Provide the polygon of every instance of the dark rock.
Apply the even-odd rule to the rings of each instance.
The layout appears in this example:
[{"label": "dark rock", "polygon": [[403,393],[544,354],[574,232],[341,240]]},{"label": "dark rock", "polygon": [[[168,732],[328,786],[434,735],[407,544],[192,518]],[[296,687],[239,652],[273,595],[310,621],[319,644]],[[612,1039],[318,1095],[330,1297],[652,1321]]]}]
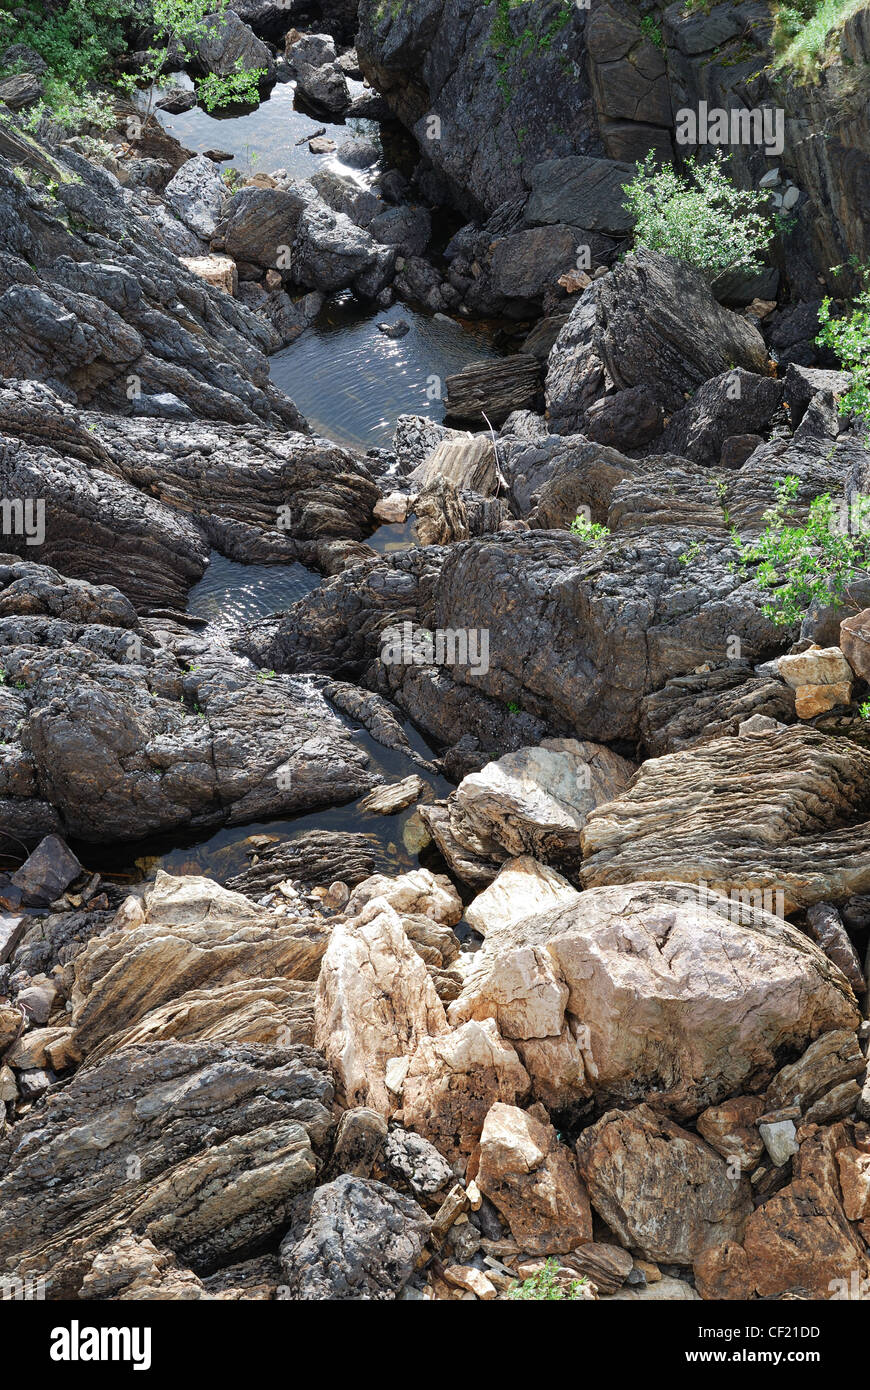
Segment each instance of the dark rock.
[{"label": "dark rock", "polygon": [[430,1219],[413,1199],[399,1194],[379,1182],[344,1175],[296,1203],[289,1232],[281,1243],[280,1258],[290,1297],[301,1300],[353,1301],[394,1299],[411,1277],[431,1228]]},{"label": "dark rock", "polygon": [[[724,443],[731,436],[755,435],[767,437],[773,420],[783,401],[784,386],[781,381],[738,368],[721,373],[703,384],[689,402],[672,416],[664,433],[663,444],[665,449],[708,467],[719,465]],[[749,449],[740,463],[753,451]]]},{"label": "dark rock", "polygon": [[60,837],[53,835],[43,839],[24,864],[12,877],[13,884],[21,890],[23,905],[33,907],[44,907],[55,901],[84,870],[76,857]]},{"label": "dark rock", "polygon": [[542,379],[540,363],[533,357],[521,353],[503,359],[470,364],[460,372],[446,379],[446,411],[447,419],[480,425],[488,423],[497,427],[515,410],[534,409],[540,402]]},{"label": "dark rock", "polygon": [[583,432],[590,439],[618,449],[641,449],[662,432],[663,410],[646,385],[639,385],[603,398],[589,407],[583,425]]},{"label": "dark rock", "polygon": [[391,863],[376,838],[357,833],[316,830],[305,832],[292,841],[279,842],[256,850],[258,860],[229,881],[227,887],[257,898],[286,879],[302,882],[306,887],[326,886],[339,879],[352,887],[378,872],[390,872]]},{"label": "dark rock", "polygon": [[18,111],[33,105],[42,98],[44,89],[38,77],[33,72],[23,73],[0,79],[0,102],[5,103],[11,110]]}]

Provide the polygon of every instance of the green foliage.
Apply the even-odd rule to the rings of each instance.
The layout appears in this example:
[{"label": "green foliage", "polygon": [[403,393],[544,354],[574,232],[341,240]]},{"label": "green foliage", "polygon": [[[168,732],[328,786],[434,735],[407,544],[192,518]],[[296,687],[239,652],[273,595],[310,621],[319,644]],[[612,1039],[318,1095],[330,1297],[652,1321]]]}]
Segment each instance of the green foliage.
[{"label": "green foliage", "polygon": [[514,701],[510,701],[507,706],[509,712],[513,714],[517,714],[521,712],[520,704]]},{"label": "green foliage", "polygon": [[778,625],[785,626],[800,621],[812,603],[829,604],[833,599],[844,600],[856,609],[861,606],[850,596],[849,586],[855,579],[866,575],[870,566],[870,496],[857,493],[851,504],[847,526],[837,505],[828,493],[813,499],[805,522],[790,522],[789,512],[799,492],[799,479],[793,474],[775,482],[776,502],[765,514],[766,530],[755,540],[748,544],[732,533],[741,558],[741,568],[745,574],[749,565],[758,565],[754,578],[761,589],[774,591],[763,612]]},{"label": "green foliage", "polygon": [[514,1300],[553,1301],[576,1300],[584,1298],[583,1287],[589,1282],[585,1277],[563,1283],[558,1280],[559,1261],[551,1258],[547,1260],[544,1269],[537,1274],[522,1281],[515,1282],[507,1292],[507,1298]]},{"label": "green foliage", "polygon": [[832,350],[838,355],[843,369],[850,373],[850,386],[840,402],[840,414],[847,416],[853,414],[870,424],[870,270],[864,270],[866,288],[858,295],[852,313],[841,318],[832,318],[830,298],[825,297],[819,309],[820,332],[816,341]]},{"label": "green foliage", "polygon": [[697,541],[691,544],[678,558],[681,565],[688,566],[697,556],[701,551],[701,543]]},{"label": "green foliage", "polygon": [[39,53],[54,76],[74,89],[97,80],[124,50],[124,22],[131,14],[131,0],[70,0],[62,10],[43,4],[30,5],[26,10],[4,0],[0,15],[0,47],[16,43],[25,43]]},{"label": "green foliage", "polygon": [[595,547],[600,547],[605,545],[611,533],[607,526],[589,521],[579,513],[575,518],[570,527],[571,532]]},{"label": "green foliage", "polygon": [[866,720],[870,720],[870,701],[865,701],[859,705],[859,713],[862,718]]},{"label": "green foliage", "polygon": [[497,57],[499,72],[499,85],[507,101],[511,100],[512,88],[508,75],[514,63],[535,52],[548,52],[552,47],[555,39],[571,22],[573,0],[561,0],[560,8],[548,27],[541,32],[528,23],[520,32],[515,32],[511,19],[511,11],[524,7],[530,0],[483,0],[485,8],[495,3],[496,13],[491,27],[490,40]]},{"label": "green foliage", "polygon": [[664,41],[661,26],[656,15],[652,14],[648,14],[642,18],[640,26],[642,33],[656,46],[662,50],[664,47]]},{"label": "green foliage", "polygon": [[789,72],[804,80],[817,80],[820,68],[828,51],[832,49],[845,21],[865,4],[867,0],[791,0],[777,6],[773,34],[773,44],[775,52],[774,69]]},{"label": "green foliage", "polygon": [[665,252],[714,276],[727,269],[757,269],[775,234],[765,194],[736,188],[726,176],[724,167],[730,158],[718,152],[715,159],[703,165],[691,157],[686,163],[686,175],[668,167],[658,169],[652,151],[643,163],[638,162],[634,179],[623,187],[626,197],[625,205],[635,217],[635,245]]},{"label": "green foliage", "polygon": [[248,105],[257,105],[259,98],[259,81],[266,76],[266,69],[245,69],[240,58],[233,73],[222,77],[215,74],[210,74],[196,83],[196,90],[199,101],[209,113],[218,108],[237,103]]}]

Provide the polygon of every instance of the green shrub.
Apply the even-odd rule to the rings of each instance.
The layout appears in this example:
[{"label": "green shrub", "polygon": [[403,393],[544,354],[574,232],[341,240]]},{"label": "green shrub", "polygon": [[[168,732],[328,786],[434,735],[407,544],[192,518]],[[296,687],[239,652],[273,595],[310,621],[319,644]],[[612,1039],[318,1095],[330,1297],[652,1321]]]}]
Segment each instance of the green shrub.
[{"label": "green shrub", "polygon": [[775,230],[764,193],[736,188],[726,176],[724,167],[730,157],[717,152],[715,159],[702,165],[694,158],[687,159],[685,175],[670,167],[658,168],[652,151],[643,163],[638,162],[634,179],[624,187],[626,206],[635,217],[634,244],[665,252],[714,276],[727,269],[759,269],[762,256],[774,238]]},{"label": "green shrub", "polygon": [[805,522],[790,522],[788,513],[799,492],[799,479],[792,474],[775,482],[776,503],[765,515],[766,529],[755,541],[745,542],[732,532],[740,557],[741,568],[745,574],[749,565],[758,565],[754,578],[761,589],[774,591],[762,611],[778,625],[785,626],[800,621],[813,603],[828,604],[837,599],[857,609],[863,606],[850,596],[849,584],[870,574],[870,497],[858,493],[851,502],[849,518],[843,518],[839,505],[826,493],[812,501]]},{"label": "green shrub", "polygon": [[821,64],[834,38],[848,18],[865,4],[867,0],[789,0],[789,4],[781,4],[777,7],[773,35],[773,44],[776,55],[773,65],[774,69],[790,72],[803,79],[817,79]]},{"label": "green shrub", "polygon": [[518,1281],[507,1291],[507,1298],[514,1300],[557,1301],[584,1299],[582,1290],[588,1281],[585,1277],[565,1283],[559,1282],[557,1277],[559,1266],[557,1259],[547,1259],[544,1269],[537,1274],[522,1281]]},{"label": "green shrub", "polygon": [[579,513],[575,518],[570,527],[571,532],[597,547],[603,546],[609,538],[611,533],[607,526],[592,522]]},{"label": "green shrub", "polygon": [[837,353],[844,370],[850,373],[851,379],[849,389],[840,401],[840,413],[845,416],[854,415],[870,424],[870,270],[864,270],[866,288],[857,297],[853,311],[848,316],[832,318],[830,298],[825,297],[819,309],[820,332],[816,341]]}]

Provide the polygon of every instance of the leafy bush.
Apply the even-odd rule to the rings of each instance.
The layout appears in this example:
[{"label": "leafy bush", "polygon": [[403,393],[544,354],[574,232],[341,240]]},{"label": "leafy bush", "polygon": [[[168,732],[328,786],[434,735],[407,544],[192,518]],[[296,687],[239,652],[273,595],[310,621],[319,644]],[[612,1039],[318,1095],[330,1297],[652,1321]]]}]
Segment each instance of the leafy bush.
[{"label": "leafy bush", "polygon": [[838,354],[842,367],[851,374],[850,386],[840,403],[840,413],[847,416],[853,414],[870,424],[870,269],[863,273],[868,286],[857,296],[854,309],[849,315],[841,318],[832,317],[830,299],[826,297],[818,310],[821,329],[816,341]]},{"label": "leafy bush", "polygon": [[801,620],[813,602],[825,605],[838,598],[858,610],[862,605],[849,594],[849,583],[870,573],[870,497],[859,493],[853,498],[847,520],[828,493],[813,500],[805,522],[789,523],[788,513],[799,492],[799,479],[792,474],[775,482],[776,503],[765,515],[766,529],[756,540],[746,543],[733,533],[734,542],[740,552],[743,572],[751,564],[759,565],[754,577],[760,588],[776,591],[763,610],[777,625],[785,626]]},{"label": "leafy bush", "polygon": [[605,544],[611,533],[608,527],[597,523],[593,523],[580,513],[575,518],[570,527],[571,532],[597,547]]},{"label": "leafy bush", "polygon": [[759,269],[762,255],[776,234],[764,193],[736,188],[726,176],[724,167],[730,157],[717,152],[715,159],[702,165],[694,158],[687,159],[685,175],[670,167],[658,168],[652,151],[643,163],[638,162],[633,182],[623,186],[626,206],[635,217],[634,244],[665,252],[714,276],[727,269]]},{"label": "leafy bush", "polygon": [[547,1259],[544,1269],[537,1274],[522,1281],[518,1281],[507,1291],[507,1298],[514,1300],[557,1301],[584,1299],[583,1287],[589,1282],[585,1277],[565,1283],[558,1281],[559,1265],[557,1259]]}]

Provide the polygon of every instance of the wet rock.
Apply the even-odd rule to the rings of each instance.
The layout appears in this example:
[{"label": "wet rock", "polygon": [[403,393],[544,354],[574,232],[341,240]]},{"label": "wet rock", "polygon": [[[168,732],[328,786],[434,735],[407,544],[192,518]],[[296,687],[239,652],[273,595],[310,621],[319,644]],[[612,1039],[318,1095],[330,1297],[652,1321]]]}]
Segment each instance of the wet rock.
[{"label": "wet rock", "polygon": [[513,1106],[497,1103],[489,1111],[481,1133],[479,1166],[476,1178],[477,1187],[496,1207],[519,1247],[530,1254],[549,1254],[570,1250],[592,1238],[592,1219],[587,1196],[578,1180],[570,1152],[561,1145],[552,1126]]},{"label": "wet rock", "polygon": [[752,1206],[748,1181],[731,1179],[724,1161],[697,1137],[643,1104],[628,1112],[612,1111],[582,1133],[576,1145],[578,1168],[588,1188],[591,1204],[626,1247],[639,1250],[646,1259],[688,1265],[709,1247],[741,1236]]},{"label": "wet rock", "polygon": [[[125,1050],[84,1071],[16,1127],[15,1144],[8,1144],[0,1187],[5,1215],[4,1254],[23,1274],[46,1274],[51,1298],[76,1297],[96,1254],[126,1233],[146,1237],[203,1273],[285,1229],[294,1195],[313,1182],[316,1168],[312,1143],[321,1144],[329,1131],[332,1087],[322,1058],[308,1048],[273,1049],[165,1043]],[[100,1132],[101,1145],[95,1149],[90,1134]],[[38,1128],[39,1143],[27,1142]],[[47,1186],[49,1171],[57,1181]]]},{"label": "wet rock", "polygon": [[380,1182],[344,1175],[299,1202],[294,1209],[291,1226],[280,1247],[281,1266],[290,1297],[299,1300],[381,1301],[395,1299],[412,1275],[432,1225],[416,1201],[393,1191]]},{"label": "wet rock", "polygon": [[352,885],[366,880],[381,866],[385,871],[390,867],[377,839],[359,833],[317,830],[303,833],[291,841],[283,841],[257,849],[257,860],[228,881],[229,888],[255,898],[275,888],[285,880],[299,880],[307,887],[320,885],[326,887],[340,875],[345,882]]},{"label": "wet rock", "polygon": [[[722,738],[644,763],[627,793],[589,814],[581,836],[585,856],[581,876],[586,887],[644,878],[705,884],[718,893],[767,895],[769,904],[779,901],[782,913],[817,902],[841,899],[864,890],[861,847],[867,834],[866,753],[861,746],[792,726],[780,732],[757,734],[752,739]],[[707,793],[715,782],[716,797]]]},{"label": "wet rock", "polygon": [[772,1077],[784,1049],[801,1048],[832,1029],[855,1029],[857,1017],[853,996],[842,976],[797,929],[770,914],[672,883],[589,890],[567,905],[514,925],[491,928],[468,973],[462,995],[447,1011],[454,1028],[469,1019],[495,1019],[502,1037],[517,1049],[544,1104],[561,1108],[592,1093],[602,1104],[648,1100],[686,1118],[739,1092],[746,1082]]},{"label": "wet rock", "polygon": [[27,906],[44,907],[55,901],[83,872],[81,865],[76,857],[60,837],[52,835],[45,838],[30,855],[24,865],[12,875],[12,883],[21,890],[23,904]]}]

